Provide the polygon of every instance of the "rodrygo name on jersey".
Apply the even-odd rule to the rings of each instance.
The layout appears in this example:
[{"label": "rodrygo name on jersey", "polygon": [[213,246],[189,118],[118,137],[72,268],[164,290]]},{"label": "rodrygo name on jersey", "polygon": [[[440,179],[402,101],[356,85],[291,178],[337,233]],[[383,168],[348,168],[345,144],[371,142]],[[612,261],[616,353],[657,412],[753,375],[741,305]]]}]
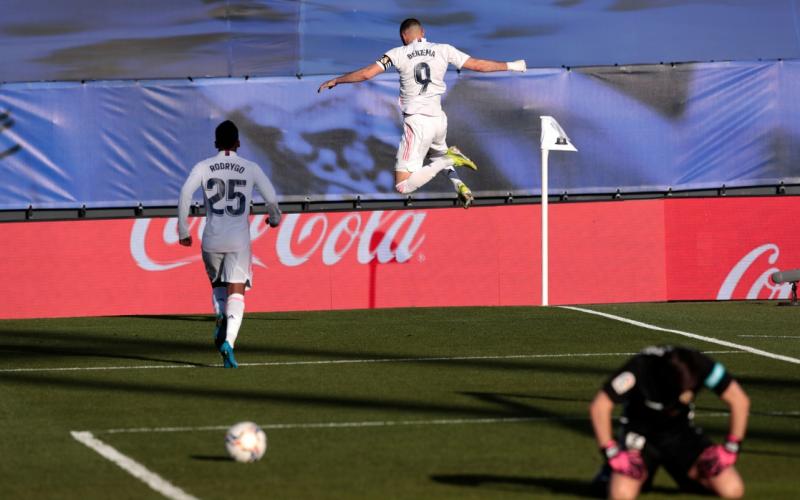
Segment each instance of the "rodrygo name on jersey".
[{"label": "rodrygo name on jersey", "polygon": [[238,173],[244,173],[245,169],[246,168],[236,163],[231,163],[225,162],[227,163],[215,163],[209,166],[209,167],[212,172],[220,170],[231,170]]},{"label": "rodrygo name on jersey", "polygon": [[193,193],[198,189],[203,189],[207,220],[203,232],[202,249],[209,252],[234,252],[249,248],[250,240],[248,218],[254,186],[260,192],[267,204],[267,210],[271,217],[281,218],[277,203],[277,198],[273,185],[258,165],[231,152],[224,152],[197,163],[193,168],[181,191],[179,206],[179,235],[181,239],[189,236],[187,219]]}]

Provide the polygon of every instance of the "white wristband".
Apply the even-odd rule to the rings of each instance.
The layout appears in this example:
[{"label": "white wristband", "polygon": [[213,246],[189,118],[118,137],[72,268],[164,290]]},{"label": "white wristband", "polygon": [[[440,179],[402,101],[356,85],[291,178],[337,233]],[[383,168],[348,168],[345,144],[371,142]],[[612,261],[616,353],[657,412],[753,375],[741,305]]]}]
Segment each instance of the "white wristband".
[{"label": "white wristband", "polygon": [[507,62],[507,71],[525,72],[527,68],[525,60],[514,60],[516,61]]}]

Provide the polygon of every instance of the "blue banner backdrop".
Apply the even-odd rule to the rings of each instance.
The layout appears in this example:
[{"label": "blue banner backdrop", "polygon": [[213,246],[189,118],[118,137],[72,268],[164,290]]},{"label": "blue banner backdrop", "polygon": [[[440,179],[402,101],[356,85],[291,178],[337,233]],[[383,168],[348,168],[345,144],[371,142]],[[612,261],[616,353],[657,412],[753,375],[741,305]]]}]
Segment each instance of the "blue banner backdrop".
[{"label": "blue banner backdrop", "polygon": [[[321,94],[315,92],[323,77],[214,78],[197,80],[107,81],[0,85],[0,209],[38,208],[146,206],[175,205],[181,184],[194,163],[213,154],[213,129],[222,119],[233,119],[240,127],[243,146],[239,153],[263,165],[284,200],[311,199],[394,198],[393,165],[401,130],[397,98],[397,76],[393,72],[359,85],[342,85]],[[449,117],[448,143],[458,145],[480,165],[478,173],[465,172],[465,181],[479,194],[539,194],[539,115],[556,116],[580,151],[551,155],[551,192],[580,193],[728,187],[800,183],[800,62],[738,62],[532,70],[525,74],[450,74],[444,107]],[[453,196],[447,179],[436,179],[418,193],[422,196]]]},{"label": "blue banner backdrop", "polygon": [[403,18],[417,17],[424,23],[429,40],[449,43],[476,57],[504,60],[527,59],[529,67],[550,67],[723,60],[787,59],[800,57],[800,37],[798,33],[798,0],[440,0],[433,1],[317,0],[148,0],[126,1],[68,0],[4,0],[0,5],[0,80],[5,82],[247,76],[279,76],[339,74],[372,61],[399,42],[398,27]]}]

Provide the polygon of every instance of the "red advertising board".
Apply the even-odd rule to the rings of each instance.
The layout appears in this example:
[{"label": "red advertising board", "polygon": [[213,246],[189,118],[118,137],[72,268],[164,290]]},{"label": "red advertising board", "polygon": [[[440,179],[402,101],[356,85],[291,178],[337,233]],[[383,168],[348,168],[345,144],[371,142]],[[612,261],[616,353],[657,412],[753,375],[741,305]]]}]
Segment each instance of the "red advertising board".
[{"label": "red advertising board", "polygon": [[668,299],[675,300],[781,299],[789,297],[791,284],[775,285],[769,278],[774,271],[800,268],[800,232],[794,228],[791,215],[800,209],[800,199],[795,197],[769,197],[765,198],[726,198],[671,200],[666,204],[665,216],[668,280]]},{"label": "red advertising board", "polygon": [[[431,306],[533,305],[540,304],[540,206],[528,205],[480,208],[301,214],[288,214],[278,230],[267,228],[262,215],[251,218],[254,262],[254,287],[247,295],[247,311],[313,310]],[[788,297],[790,287],[771,284],[767,278],[774,270],[800,267],[800,237],[786,225],[787,215],[800,207],[800,198],[776,198],[687,199],[559,204],[552,207],[550,229],[550,300],[551,304],[684,300],[702,300]],[[189,249],[178,245],[175,219],[124,220],[20,223],[0,224],[3,282],[12,290],[0,304],[0,318],[58,317],[95,315],[209,313],[211,309],[210,290],[199,255],[199,244]],[[202,219],[193,219],[192,231],[197,242],[202,231]]]},{"label": "red advertising board", "polygon": [[[512,305],[535,304],[538,299],[538,225],[530,206],[465,211],[448,209],[286,215],[279,229],[269,229],[261,215],[251,218],[254,263],[253,289],[247,294],[247,311],[304,310],[463,305]],[[0,318],[138,314],[205,313],[211,311],[210,290],[200,258],[199,244],[189,249],[178,245],[175,218],[101,221],[14,223],[0,225],[4,242],[1,252],[5,263],[3,282],[15,284],[16,292],[0,306]],[[197,243],[202,232],[202,219],[193,219],[192,231]]]},{"label": "red advertising board", "polygon": [[562,204],[552,207],[550,223],[550,304],[577,304],[623,302],[662,301],[667,299],[665,292],[666,281],[663,213],[664,207],[660,201],[632,201],[620,202],[611,201],[590,203]]}]

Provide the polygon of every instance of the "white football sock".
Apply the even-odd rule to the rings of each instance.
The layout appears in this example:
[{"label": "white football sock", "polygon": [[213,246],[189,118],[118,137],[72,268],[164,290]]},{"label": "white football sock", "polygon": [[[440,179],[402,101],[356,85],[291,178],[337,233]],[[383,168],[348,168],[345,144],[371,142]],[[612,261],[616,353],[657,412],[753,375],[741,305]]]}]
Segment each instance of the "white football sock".
[{"label": "white football sock", "polygon": [[447,176],[451,181],[456,191],[458,190],[459,186],[463,183],[457,174],[455,168],[451,166],[446,171]]},{"label": "white football sock", "polygon": [[243,315],[245,307],[244,295],[235,293],[228,296],[226,307],[227,324],[226,337],[227,342],[233,347],[237,337],[243,319]]},{"label": "white football sock", "polygon": [[227,298],[227,288],[223,286],[224,287],[218,287],[212,288],[212,298],[214,309],[215,314],[217,318],[223,317],[225,313],[225,309]]},{"label": "white football sock", "polygon": [[396,190],[402,194],[408,194],[413,192],[427,183],[442,170],[452,166],[453,162],[450,158],[439,158],[413,173],[405,180],[396,185]]}]

